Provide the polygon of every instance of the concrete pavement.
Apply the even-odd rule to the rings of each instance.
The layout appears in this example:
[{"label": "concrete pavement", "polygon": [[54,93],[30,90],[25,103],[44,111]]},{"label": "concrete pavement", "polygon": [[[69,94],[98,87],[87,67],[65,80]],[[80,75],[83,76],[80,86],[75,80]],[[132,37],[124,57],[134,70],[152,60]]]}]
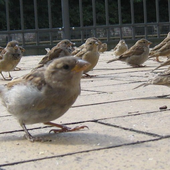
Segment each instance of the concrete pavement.
[{"label": "concrete pavement", "polygon": [[[71,109],[63,116],[53,122],[65,124],[71,127],[82,125],[86,125],[90,128],[71,133],[51,134],[48,133],[51,127],[40,124],[27,126],[32,135],[44,137],[53,140],[50,142],[36,142],[32,143],[23,138],[24,133],[18,123],[5,109],[1,104],[0,123],[0,170],[30,170],[39,169],[44,170],[49,169],[66,170],[64,169],[79,170],[141,170],[158,170],[162,169],[169,170],[170,150],[170,99],[164,95],[170,94],[169,88],[161,86],[149,86],[133,90],[133,88],[155,75],[149,72],[160,64],[150,59],[145,63],[146,67],[136,68],[132,68],[124,63],[118,61],[108,64],[105,62],[113,57],[109,51],[101,54],[99,62],[93,71],[88,73],[97,77],[82,79],[81,83],[82,89],[81,94]],[[15,77],[23,75],[29,72],[40,60],[43,56],[28,56],[23,58],[18,66],[23,70],[19,71],[14,71],[10,74]],[[166,110],[160,110],[159,108],[164,105],[168,106]],[[0,77],[0,84],[6,84]]]}]

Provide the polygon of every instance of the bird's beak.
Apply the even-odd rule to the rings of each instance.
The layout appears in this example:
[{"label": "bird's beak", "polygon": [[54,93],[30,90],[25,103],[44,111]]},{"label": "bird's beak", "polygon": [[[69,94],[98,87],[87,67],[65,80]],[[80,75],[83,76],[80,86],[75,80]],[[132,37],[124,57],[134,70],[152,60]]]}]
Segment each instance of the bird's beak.
[{"label": "bird's beak", "polygon": [[88,67],[90,66],[90,63],[86,61],[79,59],[81,60],[78,60],[75,66],[72,70],[72,71],[79,72],[83,71]]},{"label": "bird's beak", "polygon": [[153,43],[149,41],[148,40],[148,45],[151,45]]},{"label": "bird's beak", "polygon": [[18,45],[15,45],[14,48],[16,51],[18,49]]}]

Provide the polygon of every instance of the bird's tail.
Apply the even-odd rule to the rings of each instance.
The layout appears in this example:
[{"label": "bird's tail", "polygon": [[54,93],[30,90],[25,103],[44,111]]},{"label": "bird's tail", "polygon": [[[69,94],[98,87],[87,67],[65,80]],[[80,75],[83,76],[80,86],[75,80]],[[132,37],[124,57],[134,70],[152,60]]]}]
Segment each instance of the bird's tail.
[{"label": "bird's tail", "polygon": [[150,72],[152,72],[156,70],[161,67],[165,66],[170,65],[170,60],[168,60],[158,66],[154,69]]},{"label": "bird's tail", "polygon": [[113,59],[106,62],[109,63],[119,60],[119,58],[117,58]]}]

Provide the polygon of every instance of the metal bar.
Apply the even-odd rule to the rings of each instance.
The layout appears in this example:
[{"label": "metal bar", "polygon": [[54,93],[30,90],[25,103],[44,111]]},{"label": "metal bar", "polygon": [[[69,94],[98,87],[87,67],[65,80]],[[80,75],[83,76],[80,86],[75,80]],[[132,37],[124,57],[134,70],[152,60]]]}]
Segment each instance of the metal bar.
[{"label": "metal bar", "polygon": [[[96,24],[96,11],[95,4],[95,0],[92,0],[92,4],[93,18],[93,25],[95,28]],[[94,35],[96,38],[97,33],[96,35],[96,29],[92,29],[94,30]]]},{"label": "metal bar", "polygon": [[[48,16],[49,26],[50,30],[52,27],[52,23],[51,10],[51,0],[48,0]],[[52,38],[52,34],[53,33],[49,32],[50,40],[50,45],[54,44],[53,43]]]},{"label": "metal bar", "polygon": [[[7,31],[10,31],[10,27],[9,16],[9,1],[7,0],[5,1],[6,9],[6,19],[7,27]],[[10,35],[10,34],[9,32],[6,40],[7,42],[11,40]]]},{"label": "metal bar", "polygon": [[[24,28],[24,21],[23,8],[23,0],[20,0],[20,11],[21,25],[21,29],[23,32]],[[24,32],[23,34],[22,32],[22,44],[24,47],[25,43]]]},{"label": "metal bar", "polygon": [[39,45],[39,38],[38,25],[38,20],[37,7],[37,0],[34,0],[34,9],[35,23],[36,37],[36,45]]},{"label": "metal bar", "polygon": [[[134,23],[134,0],[130,0],[131,14],[131,20],[132,26]],[[132,38],[134,41],[135,37],[135,29],[133,25],[132,27],[131,25],[132,31]]]},{"label": "metal bar", "polygon": [[[79,7],[80,21],[80,27],[83,27],[83,11],[82,4],[82,0],[79,0]],[[84,39],[84,31],[81,30],[81,43],[83,43]]]},{"label": "metal bar", "polygon": [[121,0],[118,0],[118,15],[120,28],[120,39],[122,39],[122,21],[121,8]]},{"label": "metal bar", "polygon": [[66,39],[70,39],[70,27],[69,12],[69,4],[68,0],[61,0],[62,8],[62,14],[63,28],[63,38]]},{"label": "metal bar", "polygon": [[146,4],[146,0],[143,0],[143,8],[144,16],[144,20],[145,28],[144,26],[145,32],[145,37],[147,40],[147,13]]},{"label": "metal bar", "polygon": [[157,35],[159,39],[160,37],[160,33],[159,20],[159,4],[158,0],[155,0],[156,6],[156,15],[157,29]]},{"label": "metal bar", "polygon": [[[108,0],[105,0],[105,14],[106,22],[106,26],[109,26],[109,15],[108,4]],[[109,41],[110,33],[110,29],[105,30],[107,31],[107,43]]]}]

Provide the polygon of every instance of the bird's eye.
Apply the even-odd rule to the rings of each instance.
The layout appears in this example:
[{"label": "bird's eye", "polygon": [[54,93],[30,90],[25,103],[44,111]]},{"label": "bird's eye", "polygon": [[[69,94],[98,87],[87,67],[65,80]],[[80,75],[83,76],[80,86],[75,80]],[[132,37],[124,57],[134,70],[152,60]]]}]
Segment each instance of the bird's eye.
[{"label": "bird's eye", "polygon": [[68,66],[67,64],[62,67],[67,70],[69,69],[69,64]]}]

